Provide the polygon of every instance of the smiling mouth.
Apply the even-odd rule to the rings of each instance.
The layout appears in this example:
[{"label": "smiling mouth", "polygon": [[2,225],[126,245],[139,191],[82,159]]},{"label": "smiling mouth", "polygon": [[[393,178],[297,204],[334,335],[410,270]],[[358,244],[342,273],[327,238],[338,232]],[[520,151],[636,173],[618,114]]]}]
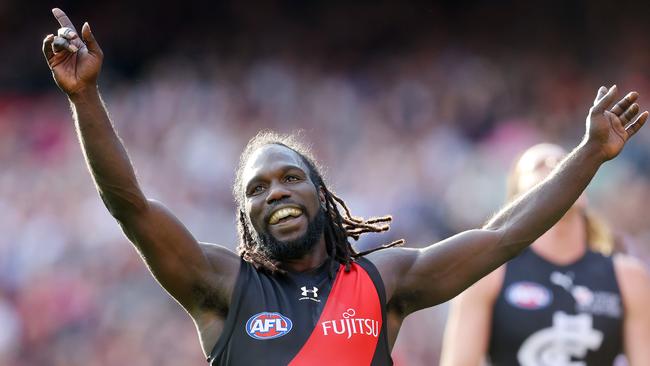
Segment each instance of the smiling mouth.
[{"label": "smiling mouth", "polygon": [[292,207],[286,207],[288,208],[283,208],[276,211],[272,214],[269,220],[269,225],[273,225],[298,217],[302,215],[302,210]]}]

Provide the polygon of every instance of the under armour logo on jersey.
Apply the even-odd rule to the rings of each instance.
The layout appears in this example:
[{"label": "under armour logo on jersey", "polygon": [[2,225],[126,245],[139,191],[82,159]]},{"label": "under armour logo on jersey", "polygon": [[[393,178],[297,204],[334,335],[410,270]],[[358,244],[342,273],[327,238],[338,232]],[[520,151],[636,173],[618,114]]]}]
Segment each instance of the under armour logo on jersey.
[{"label": "under armour logo on jersey", "polygon": [[301,293],[302,297],[298,299],[301,300],[311,300],[316,302],[320,302],[322,300],[317,299],[319,289],[313,285],[312,289],[308,289],[305,285],[301,287],[302,292]]}]

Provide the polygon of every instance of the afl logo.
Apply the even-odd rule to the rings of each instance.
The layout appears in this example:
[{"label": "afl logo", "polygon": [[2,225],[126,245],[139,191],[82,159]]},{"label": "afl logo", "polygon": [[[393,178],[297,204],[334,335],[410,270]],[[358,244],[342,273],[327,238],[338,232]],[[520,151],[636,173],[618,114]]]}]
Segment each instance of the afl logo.
[{"label": "afl logo", "polygon": [[288,318],[277,312],[263,312],[252,316],[246,323],[246,331],[248,335],[255,339],[264,340],[277,338],[286,335],[292,328],[292,321]]},{"label": "afl logo", "polygon": [[517,282],[510,285],[507,289],[505,294],[506,296],[506,300],[511,304],[519,308],[529,310],[535,310],[543,308],[549,305],[552,300],[552,293],[545,287],[539,284],[532,282],[527,282]]}]

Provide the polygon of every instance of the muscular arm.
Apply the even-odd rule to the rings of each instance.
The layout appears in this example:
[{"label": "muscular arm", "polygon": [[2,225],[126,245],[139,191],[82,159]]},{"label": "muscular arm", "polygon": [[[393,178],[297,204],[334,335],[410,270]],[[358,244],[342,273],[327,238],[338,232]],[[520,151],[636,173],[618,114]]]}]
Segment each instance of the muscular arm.
[{"label": "muscular arm", "polygon": [[[420,249],[405,249],[399,248],[390,253],[393,258],[393,271],[397,272],[406,269],[403,275],[394,278],[398,281],[391,282],[392,275],[387,274],[384,278],[389,295],[393,289],[393,304],[405,314],[446,301],[454,297],[475,282],[515,256],[549,228],[566,212],[584,189],[599,167],[603,160],[590,145],[583,144],[571,153],[548,178],[519,199],[506,207],[481,229],[469,230],[430,246]],[[388,256],[380,251],[378,255]]]},{"label": "muscular arm", "polygon": [[129,158],[111,123],[96,86],[96,81],[103,55],[87,24],[82,28],[84,43],[80,40],[67,16],[56,8],[54,13],[63,28],[72,29],[74,33],[60,31],[57,37],[50,35],[45,39],[43,50],[56,82],[62,90],[68,94],[72,108],[77,132],[87,164],[101,198],[110,212],[114,216],[145,261],[155,277],[168,292],[193,315],[206,303],[206,294],[211,294],[210,303],[215,303],[214,296],[220,300],[216,303],[226,304],[238,263],[236,255],[222,247],[206,252],[174,215],[158,202],[146,198],[140,189]]},{"label": "muscular arm", "polygon": [[371,259],[377,262],[386,286],[390,309],[405,316],[411,312],[449,300],[478,280],[515,256],[557,222],[571,206],[588,184],[602,163],[616,156],[621,150],[624,144],[643,124],[649,115],[646,111],[629,123],[640,110],[635,101],[638,95],[631,92],[610,111],[606,109],[613,104],[617,89],[613,87],[608,90],[601,88],[587,119],[587,132],[582,143],[567,156],[546,179],[520,198],[503,209],[481,229],[466,231],[434,245],[421,249],[398,249],[376,253]]},{"label": "muscular arm", "polygon": [[112,215],[120,220],[127,220],[133,215],[141,213],[149,209],[147,201],[139,186],[132,166],[125,149],[114,129],[96,87],[90,87],[89,90],[84,90],[70,95],[70,99],[76,130],[86,162],[101,198]]}]

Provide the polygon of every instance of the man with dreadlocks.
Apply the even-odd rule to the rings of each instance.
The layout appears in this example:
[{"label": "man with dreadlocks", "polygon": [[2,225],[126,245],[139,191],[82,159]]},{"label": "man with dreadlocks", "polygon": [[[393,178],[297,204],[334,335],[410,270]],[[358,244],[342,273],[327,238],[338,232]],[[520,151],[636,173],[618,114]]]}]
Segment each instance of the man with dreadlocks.
[{"label": "man with dreadlocks", "polygon": [[[69,96],[82,149],[99,192],[110,213],[116,218],[160,284],[184,307],[196,324],[204,352],[212,365],[390,365],[390,351],[404,317],[413,312],[448,300],[519,253],[560,219],[582,192],[602,163],[617,156],[628,139],[642,127],[649,112],[639,113],[638,94],[632,91],[613,106],[618,89],[601,87],[587,118],[587,130],[583,141],[555,169],[550,176],[502,210],[482,228],[467,231],[422,249],[394,248],[358,254],[347,240],[369,232],[386,231],[390,216],[367,220],[352,216],[345,204],[326,185],[312,156],[289,138],[263,132],[249,143],[241,159],[234,190],[238,208],[240,237],[239,256],[222,246],[199,243],[161,203],[146,198],[139,187],[129,159],[103,106],[96,83],[104,55],[86,22],[80,38],[69,18],[59,9],[52,10],[61,27],[56,35],[48,35],[43,42],[43,51],[57,85]],[[382,249],[403,243],[399,241],[384,245]]]}]

